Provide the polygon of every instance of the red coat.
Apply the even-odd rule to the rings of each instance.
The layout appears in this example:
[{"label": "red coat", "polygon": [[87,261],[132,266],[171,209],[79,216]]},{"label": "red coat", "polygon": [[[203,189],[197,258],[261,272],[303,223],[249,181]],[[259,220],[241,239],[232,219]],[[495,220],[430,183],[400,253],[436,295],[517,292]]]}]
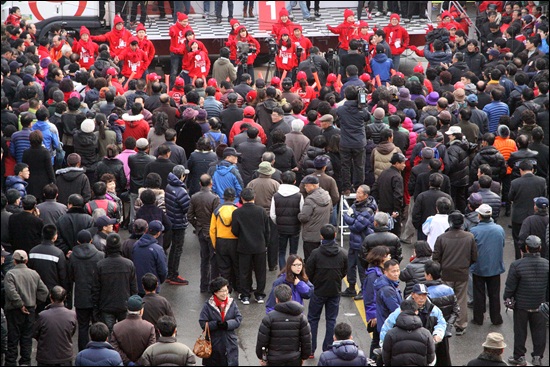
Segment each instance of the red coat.
[{"label": "red coat", "polygon": [[390,47],[392,55],[400,55],[408,48],[409,44],[409,35],[407,31],[401,25],[394,26],[390,24],[384,28],[386,35],[386,40]]},{"label": "red coat", "polygon": [[345,50],[349,50],[349,43],[352,39],[357,38],[358,33],[358,29],[356,23],[351,23],[344,21],[336,27],[334,27],[327,25],[328,30],[335,34],[338,34],[339,48]]},{"label": "red coat", "polygon": [[16,27],[20,27],[21,16],[19,16],[14,13],[13,14],[9,14],[5,22],[3,23],[6,25],[12,24],[13,25]]},{"label": "red coat", "polygon": [[192,52],[188,52],[184,58],[182,64],[182,70],[189,70],[189,77],[193,79],[193,78],[206,77],[209,72],[211,63],[207,53],[199,49],[198,51]]},{"label": "red coat", "polygon": [[192,31],[192,29],[189,25],[185,27],[181,26],[177,21],[175,24],[170,27],[169,34],[171,39],[170,42],[170,49],[169,47],[170,52],[178,54],[184,54],[184,43],[186,39],[185,34],[188,30]]},{"label": "red coat", "polygon": [[289,20],[288,21],[284,23],[279,19],[276,23],[272,25],[272,35],[277,39],[279,39],[281,35],[280,36],[280,31],[283,29],[291,30],[294,23]]},{"label": "red coat", "polygon": [[173,99],[177,106],[178,106],[181,104],[181,100],[182,98],[185,94],[183,88],[179,89],[175,88],[168,92],[168,95]]},{"label": "red coat", "polygon": [[81,39],[75,42],[74,42],[72,50],[74,53],[78,53],[80,56],[79,64],[83,67],[88,69],[95,63],[95,58],[98,54],[98,45],[90,40],[89,38],[88,42],[85,42]]},{"label": "red coat", "polygon": [[299,62],[298,63],[296,52],[295,54],[296,49],[294,43],[290,42],[290,48],[280,45],[277,53],[275,58],[276,68],[283,70],[290,71],[297,66]]},{"label": "red coat", "polygon": [[[235,56],[236,55],[238,42],[245,42],[249,44],[249,45],[253,45],[256,49],[255,53],[249,55],[247,59],[247,64],[249,65],[253,64],[256,58],[260,51],[260,45],[258,41],[253,37],[248,34],[246,38],[244,38],[244,39],[239,36],[235,37],[229,47],[230,47],[231,52],[235,52]],[[237,30],[239,29],[238,27]]]},{"label": "red coat", "polygon": [[292,35],[290,37],[291,40],[295,45],[296,46],[300,45],[301,46],[303,50],[301,54],[300,61],[299,59],[298,63],[305,60],[310,54],[310,50],[313,45],[310,39],[302,35],[299,39]]},{"label": "red coat", "polygon": [[122,69],[121,74],[128,78],[129,78],[133,71],[135,72],[134,79],[140,79],[147,66],[146,64],[148,60],[146,55],[140,48],[136,49],[136,51],[132,51],[130,47],[128,47],[118,56],[120,60],[124,61]]},{"label": "red coat", "polygon": [[145,37],[141,40],[140,41],[138,36],[138,48],[144,52],[147,56],[146,69],[151,63],[155,55],[156,51],[154,46],[152,42]]},{"label": "red coat", "polygon": [[49,58],[50,56],[50,52],[48,48],[40,45],[39,47],[38,45],[38,49],[37,49],[40,60],[42,60],[45,58]]},{"label": "red coat", "polygon": [[232,60],[236,60],[236,46],[235,48],[231,47],[232,44],[236,44],[236,42],[235,40],[237,36],[236,32],[233,30],[229,33],[228,38],[228,39],[224,45],[230,48],[230,54],[229,59]]},{"label": "red coat", "polygon": [[310,86],[306,86],[306,90],[304,92],[299,86],[291,89],[291,92],[296,93],[300,96],[302,101],[304,104],[304,108],[302,112],[306,110],[309,104],[312,100],[316,98],[317,95],[314,89]]},{"label": "red coat", "polygon": [[106,33],[102,35],[90,36],[92,41],[100,43],[103,42],[108,41],[110,46],[111,55],[112,57],[119,56],[125,50],[129,43],[129,39],[133,36],[128,30],[124,28],[120,31],[116,30],[114,27],[111,31]]}]

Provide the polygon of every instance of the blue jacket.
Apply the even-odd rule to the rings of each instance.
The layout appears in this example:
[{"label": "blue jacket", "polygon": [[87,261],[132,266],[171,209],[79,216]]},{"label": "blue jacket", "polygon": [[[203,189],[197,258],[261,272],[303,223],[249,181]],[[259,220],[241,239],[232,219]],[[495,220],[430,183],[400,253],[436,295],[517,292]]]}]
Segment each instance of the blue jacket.
[{"label": "blue jacket", "polygon": [[503,228],[492,220],[488,221],[482,221],[476,226],[469,230],[474,236],[478,250],[478,256],[477,260],[472,266],[472,270],[473,274],[486,277],[498,275],[505,272],[503,257],[503,252],[505,244],[505,232]]},{"label": "blue jacket", "polygon": [[341,88],[340,95],[341,99],[345,99],[345,89],[349,86],[355,86],[364,88],[365,86],[364,82],[357,77],[359,76],[353,76],[348,78],[346,82]]},{"label": "blue jacket", "polygon": [[168,183],[165,189],[165,197],[166,213],[172,224],[172,229],[185,229],[188,225],[187,214],[190,203],[190,199],[185,184],[172,173],[169,173],[167,179]]},{"label": "blue jacket", "polygon": [[6,190],[13,189],[17,189],[19,192],[22,198],[27,195],[26,188],[29,184],[19,176],[8,176],[6,179]]},{"label": "blue jacket", "polygon": [[141,281],[142,276],[149,272],[156,275],[159,280],[159,286],[157,289],[157,294],[160,290],[160,284],[164,283],[167,275],[167,262],[165,253],[162,247],[158,244],[157,239],[147,233],[134,243],[133,250],[133,260],[136,271],[136,279],[138,279],[138,293],[145,293]]},{"label": "blue jacket", "polygon": [[426,45],[424,48],[424,53],[425,57],[429,62],[429,66],[433,68],[437,66],[441,65],[441,63],[452,64],[452,55],[451,50],[447,47],[446,51],[440,51],[430,52],[430,46]]},{"label": "blue jacket", "polygon": [[[34,123],[31,129],[33,131],[40,130],[43,135],[43,145],[48,151],[53,152],[58,148],[59,144],[59,137],[50,130],[50,126],[47,121],[38,121]],[[55,156],[53,153],[52,158],[52,163]]]},{"label": "blue jacket", "polygon": [[374,232],[374,214],[377,210],[377,206],[374,197],[370,196],[364,202],[355,202],[351,207],[353,210],[353,215],[349,216],[345,211],[343,216],[345,224],[349,226],[350,236],[349,245],[350,243],[350,249],[356,250],[360,250],[363,241],[366,236]]},{"label": "blue jacket", "polygon": [[221,198],[223,198],[223,194],[226,188],[231,187],[235,189],[236,193],[235,203],[237,203],[239,199],[243,186],[243,182],[240,174],[236,166],[225,160],[218,163],[215,170],[211,176],[212,176],[213,185],[212,190],[215,193]]},{"label": "blue jacket", "polygon": [[351,340],[339,340],[333,342],[332,346],[326,351],[321,354],[318,366],[367,366],[367,359],[363,351],[361,351],[355,341]]},{"label": "blue jacket", "polygon": [[341,126],[340,127],[340,134],[341,136],[340,147],[351,149],[364,149],[367,143],[365,132],[365,126],[370,120],[370,115],[366,109],[359,109],[357,100],[348,100],[350,101],[345,101],[343,105],[337,108],[337,112]]},{"label": "blue jacket", "polygon": [[377,266],[371,266],[367,268],[366,273],[365,283],[362,287],[364,305],[366,314],[366,320],[369,321],[372,319],[376,318],[376,292],[374,284],[377,279],[383,275],[382,269]]},{"label": "blue jacket", "polygon": [[305,282],[301,280],[296,286],[292,283],[290,283],[285,280],[286,276],[286,273],[283,273],[273,282],[272,289],[268,297],[266,304],[266,313],[268,313],[274,309],[276,302],[273,290],[275,289],[275,287],[281,284],[285,284],[289,286],[292,291],[292,301],[295,301],[303,305],[303,299],[309,299],[312,295],[314,290],[314,286],[309,280]]},{"label": "blue jacket", "polygon": [[371,60],[371,65],[372,73],[374,77],[379,76],[382,83],[389,82],[391,75],[391,70],[394,66],[393,64],[393,60],[389,58],[386,54],[382,53],[380,54],[376,54]]},{"label": "blue jacket", "polygon": [[9,150],[10,148],[10,153],[15,159],[18,164],[22,161],[23,154],[26,149],[30,148],[30,142],[29,138],[32,131],[30,127],[28,128],[24,128],[20,131],[15,132],[12,136],[10,145]]},{"label": "blue jacket", "polygon": [[398,309],[403,299],[399,287],[399,281],[392,281],[382,274],[374,283],[374,286],[376,294],[376,309],[377,329],[380,333],[388,316],[397,309]]},{"label": "blue jacket", "polygon": [[123,366],[123,362],[119,353],[107,342],[96,342],[92,341],[87,344],[86,348],[77,354],[75,362],[75,366]]}]

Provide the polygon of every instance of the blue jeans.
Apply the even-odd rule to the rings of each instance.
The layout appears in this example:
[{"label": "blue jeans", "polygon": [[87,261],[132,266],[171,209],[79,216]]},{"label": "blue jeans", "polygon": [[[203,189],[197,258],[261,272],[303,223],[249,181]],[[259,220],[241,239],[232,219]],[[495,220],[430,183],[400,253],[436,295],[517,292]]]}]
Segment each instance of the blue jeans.
[{"label": "blue jeans", "polygon": [[174,6],[173,9],[173,23],[177,23],[177,13],[180,12],[188,15],[190,12],[190,7],[191,9],[190,3],[192,2],[188,1],[173,1]]},{"label": "blue jeans", "polygon": [[[222,18],[222,9],[224,1],[215,1],[215,14],[217,18]],[[229,19],[233,18],[233,10],[234,6],[233,1],[227,1],[228,11],[228,17]]]},{"label": "blue jeans", "polygon": [[333,206],[333,208],[330,219],[330,224],[334,225],[335,226],[339,226],[339,216],[338,218],[339,210],[339,204],[337,204]]},{"label": "blue jeans", "polygon": [[360,282],[358,283],[362,286],[366,277],[365,270],[361,264],[359,260],[360,250],[355,250],[350,248],[348,251],[348,265],[347,278],[349,285],[352,290],[357,282],[357,273],[356,268],[359,272],[359,276]]},{"label": "blue jeans", "polygon": [[292,254],[296,254],[298,249],[299,239],[299,235],[288,235],[279,233],[279,270],[283,269],[286,263],[287,256],[286,253],[287,243],[290,243],[289,255]]},{"label": "blue jeans", "polygon": [[203,5],[204,14],[209,14],[210,12],[210,1],[205,1],[204,0]]},{"label": "blue jeans", "polygon": [[172,89],[174,84],[175,78],[177,77],[181,70],[183,55],[180,54],[170,53],[171,70],[170,71],[170,89]]},{"label": "blue jeans", "polygon": [[306,1],[289,1],[289,3],[286,8],[290,15],[291,13],[292,15],[292,8],[298,3],[299,5],[304,19],[310,18],[310,13],[307,7]]},{"label": "blue jeans", "polygon": [[393,64],[393,68],[395,71],[399,71],[400,61],[400,55],[392,55]]},{"label": "blue jeans", "polygon": [[312,355],[314,354],[317,346],[317,336],[318,326],[323,307],[325,307],[326,331],[322,346],[322,350],[325,351],[332,345],[335,325],[339,310],[340,295],[332,297],[324,297],[318,296],[314,293],[310,300],[308,310],[308,322],[310,323],[312,339]]}]

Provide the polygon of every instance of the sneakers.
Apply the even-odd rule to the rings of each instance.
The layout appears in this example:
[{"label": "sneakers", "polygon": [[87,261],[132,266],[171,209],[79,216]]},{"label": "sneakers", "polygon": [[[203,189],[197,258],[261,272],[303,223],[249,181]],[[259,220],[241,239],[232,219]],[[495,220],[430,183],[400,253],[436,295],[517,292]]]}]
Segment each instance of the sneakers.
[{"label": "sneakers", "polygon": [[377,17],[382,16],[383,13],[381,11],[377,11],[374,15]]},{"label": "sneakers", "polygon": [[309,16],[311,17],[304,19],[306,21],[315,21],[318,20],[314,17]]},{"label": "sneakers", "polygon": [[532,363],[533,366],[541,366],[541,359],[543,359],[539,356],[533,356]]},{"label": "sneakers", "polygon": [[463,335],[466,331],[466,328],[462,328],[456,327],[455,334],[455,335],[459,336]]},{"label": "sneakers", "polygon": [[356,300],[363,300],[363,295],[361,291],[357,293],[357,295],[353,297],[355,301]]},{"label": "sneakers", "polygon": [[314,14],[315,17],[321,17],[321,16],[320,12],[316,11]]},{"label": "sneakers", "polygon": [[386,13],[386,17],[387,15],[388,17],[392,15],[392,13],[393,12],[389,11]]},{"label": "sneakers", "polygon": [[255,298],[257,303],[260,304],[264,304],[265,300],[264,302],[264,297],[262,296],[258,296],[256,297]]},{"label": "sneakers", "polygon": [[357,294],[354,288],[352,288],[348,287],[345,291],[340,294],[343,297],[353,297],[357,296]]},{"label": "sneakers", "polygon": [[177,278],[172,278],[168,280],[168,284],[173,285],[188,285],[189,283],[189,281],[179,276],[175,277]]},{"label": "sneakers", "polygon": [[243,296],[239,296],[240,299],[242,304],[244,305],[248,305],[250,304],[250,300],[249,297]]},{"label": "sneakers", "polygon": [[[508,363],[519,366],[526,366],[527,364],[527,363],[524,356],[523,356],[516,358],[512,356],[508,358]],[[539,364],[540,362],[540,357],[538,357],[539,359]],[[534,362],[535,358],[535,356],[533,359]]]}]

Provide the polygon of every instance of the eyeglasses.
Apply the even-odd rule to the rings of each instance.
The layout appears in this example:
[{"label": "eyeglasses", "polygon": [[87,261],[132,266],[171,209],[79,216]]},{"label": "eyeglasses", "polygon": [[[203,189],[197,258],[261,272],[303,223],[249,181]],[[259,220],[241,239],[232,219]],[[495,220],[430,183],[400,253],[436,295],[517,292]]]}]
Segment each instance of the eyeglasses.
[{"label": "eyeglasses", "polygon": [[303,264],[301,263],[295,263],[297,264],[292,264],[292,266],[301,267],[303,267]]},{"label": "eyeglasses", "polygon": [[229,293],[228,289],[221,289],[216,292],[217,293],[223,293],[221,294],[225,293]]}]

